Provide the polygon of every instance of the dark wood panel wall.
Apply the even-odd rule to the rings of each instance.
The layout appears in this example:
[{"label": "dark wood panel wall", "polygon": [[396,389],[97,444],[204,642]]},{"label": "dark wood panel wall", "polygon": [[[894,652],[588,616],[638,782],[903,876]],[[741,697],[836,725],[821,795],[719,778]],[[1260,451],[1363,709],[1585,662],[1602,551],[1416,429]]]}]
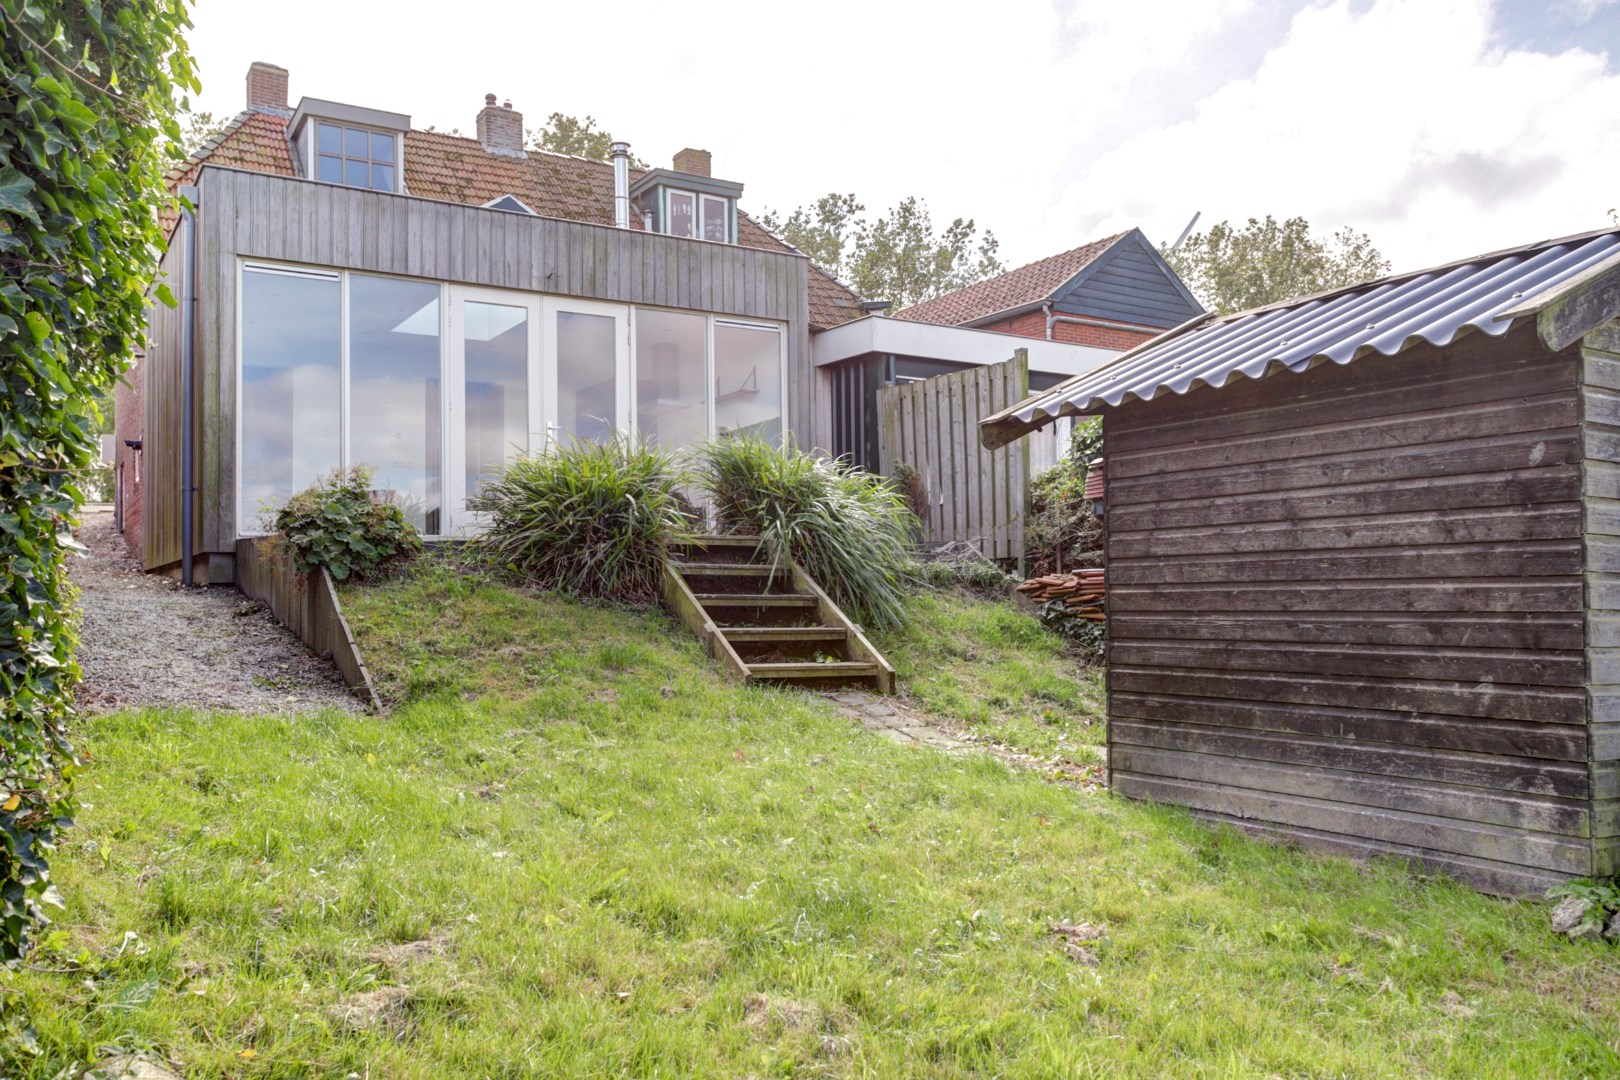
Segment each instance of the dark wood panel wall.
[{"label": "dark wood panel wall", "polygon": [[[1584,574],[1582,370],[1578,349],[1548,356],[1531,329],[1497,339],[1475,334],[1446,349],[1426,348],[1129,404],[1106,414],[1110,760],[1113,786],[1124,794],[1186,805],[1203,814],[1353,852],[1387,851],[1422,859],[1491,890],[1521,894],[1593,868],[1594,834],[1613,833],[1612,772],[1594,776],[1589,758],[1585,592],[1620,596],[1620,578]],[[1587,459],[1596,451],[1598,394],[1616,394],[1605,415],[1620,416],[1620,391],[1587,387]],[[1617,557],[1591,532],[1585,540],[1601,560]],[[1620,723],[1620,675],[1606,675],[1616,691],[1614,720]],[[1612,359],[1588,354],[1588,374]],[[1609,652],[1593,652],[1593,665],[1612,663]]]},{"label": "dark wood panel wall", "polygon": [[800,256],[360,190],[264,174],[209,167],[202,170],[198,270],[201,299],[197,343],[202,405],[199,427],[199,549],[233,556],[237,527],[234,497],[237,263],[240,256],[597,300],[644,304],[787,323],[788,427],[802,446],[827,445],[830,401],[826,378],[818,378],[809,359],[807,261]]},{"label": "dark wood panel wall", "polygon": [[1593,804],[1593,874],[1610,875],[1620,870],[1620,323],[1613,323],[1587,336],[1581,360],[1581,398],[1584,457],[1583,481],[1587,603],[1586,638],[1591,706],[1590,729],[1591,777]]}]

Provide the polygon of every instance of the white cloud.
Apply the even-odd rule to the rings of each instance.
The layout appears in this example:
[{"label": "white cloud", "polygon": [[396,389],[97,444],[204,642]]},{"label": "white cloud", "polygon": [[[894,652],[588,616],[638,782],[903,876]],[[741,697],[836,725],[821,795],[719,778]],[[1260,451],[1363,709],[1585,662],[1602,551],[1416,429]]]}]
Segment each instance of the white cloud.
[{"label": "white cloud", "polygon": [[1061,219],[1085,234],[1142,223],[1156,239],[1171,238],[1195,209],[1204,211],[1204,222],[1264,215],[1302,215],[1328,230],[1348,223],[1367,230],[1398,266],[1412,267],[1600,225],[1619,192],[1612,178],[1620,175],[1620,78],[1606,70],[1606,57],[1577,49],[1554,56],[1491,46],[1491,8],[1482,0],[1380,0],[1359,13],[1342,1],[1296,14],[1286,41],[1271,51],[1252,78],[1231,83],[1201,101],[1190,120],[1134,136],[1101,156],[1063,191]]}]

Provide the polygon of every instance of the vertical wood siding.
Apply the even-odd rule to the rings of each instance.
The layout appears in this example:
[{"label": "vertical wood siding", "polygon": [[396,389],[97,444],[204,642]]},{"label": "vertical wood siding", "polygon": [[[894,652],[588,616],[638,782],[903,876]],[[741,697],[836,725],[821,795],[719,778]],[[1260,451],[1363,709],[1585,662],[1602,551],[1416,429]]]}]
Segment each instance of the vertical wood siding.
[{"label": "vertical wood siding", "polygon": [[[806,261],[798,256],[360,190],[229,169],[202,170],[198,270],[201,299],[197,346],[204,405],[199,426],[200,550],[232,553],[235,545],[236,310],[237,259],[247,257],[605,301],[664,306],[786,323],[788,400],[787,427],[803,446],[824,445],[829,432],[817,420],[817,386],[809,355]],[[148,433],[158,432],[158,418],[148,414]],[[178,439],[178,412],[171,430]]]},{"label": "vertical wood siding", "polygon": [[[180,522],[182,381],[181,310],[154,301],[150,307],[146,355],[142,363],[144,425],[141,468],[144,506],[142,522],[142,559],[147,570],[178,564],[181,554]],[[181,295],[181,269],[183,253],[177,232],[176,240],[161,262],[159,282],[168,285],[178,299]]]},{"label": "vertical wood siding", "polygon": [[1620,322],[1588,335],[1582,357],[1581,405],[1584,458],[1583,484],[1585,517],[1587,616],[1587,655],[1591,701],[1590,734],[1594,875],[1610,875],[1620,870]]},{"label": "vertical wood siding", "polygon": [[1375,357],[1119,407],[1105,417],[1109,591],[1109,733],[1112,785],[1124,794],[1186,805],[1204,814],[1354,852],[1387,851],[1422,859],[1491,890],[1522,894],[1592,869],[1593,787],[1589,776],[1582,529],[1582,440],[1577,352],[1548,356],[1527,332],[1499,340],[1474,336],[1444,350],[1418,348],[1395,358]]},{"label": "vertical wood siding", "polygon": [[926,543],[962,542],[973,544],[992,559],[1023,559],[1029,459],[1028,440],[1018,440],[995,452],[984,448],[978,438],[978,421],[1027,397],[1028,378],[1027,355],[1020,349],[1015,359],[878,390],[881,472],[891,477],[896,463],[908,463],[922,476],[930,498],[930,512],[924,527]]}]

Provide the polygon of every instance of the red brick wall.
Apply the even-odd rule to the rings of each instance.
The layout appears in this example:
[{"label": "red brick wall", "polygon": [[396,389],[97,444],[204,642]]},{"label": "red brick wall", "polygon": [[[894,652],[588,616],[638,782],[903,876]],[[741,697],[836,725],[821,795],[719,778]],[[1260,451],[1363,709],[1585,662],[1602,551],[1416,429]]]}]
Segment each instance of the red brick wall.
[{"label": "red brick wall", "polygon": [[124,444],[126,439],[144,439],[144,356],[125,373],[124,380],[114,390],[115,484],[122,484],[121,495],[114,496],[122,499],[122,532],[133,555],[144,564],[143,549],[143,503],[141,482],[144,478],[144,451],[135,451]]},{"label": "red brick wall", "polygon": [[[1144,327],[1140,332],[1089,326],[1070,322],[1059,322],[1053,325],[1053,340],[1102,348],[1120,350],[1129,349],[1163,332],[1156,328]],[[977,328],[1041,339],[1046,337],[1046,317],[1043,311],[1037,309],[1006,319],[983,325]]]}]

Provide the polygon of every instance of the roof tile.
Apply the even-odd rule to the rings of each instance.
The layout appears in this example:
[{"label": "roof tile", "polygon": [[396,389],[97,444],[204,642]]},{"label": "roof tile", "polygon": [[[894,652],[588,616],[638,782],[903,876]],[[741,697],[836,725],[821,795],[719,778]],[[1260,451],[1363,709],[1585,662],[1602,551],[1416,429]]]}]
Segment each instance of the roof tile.
[{"label": "roof tile", "polygon": [[990,316],[1051,299],[1054,293],[1092,262],[1129,233],[1121,232],[1023,266],[896,312],[894,318],[954,326],[967,325]]}]

